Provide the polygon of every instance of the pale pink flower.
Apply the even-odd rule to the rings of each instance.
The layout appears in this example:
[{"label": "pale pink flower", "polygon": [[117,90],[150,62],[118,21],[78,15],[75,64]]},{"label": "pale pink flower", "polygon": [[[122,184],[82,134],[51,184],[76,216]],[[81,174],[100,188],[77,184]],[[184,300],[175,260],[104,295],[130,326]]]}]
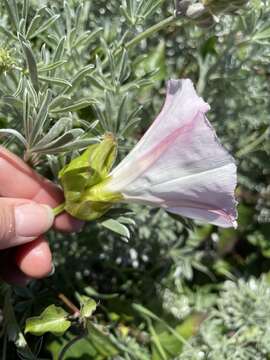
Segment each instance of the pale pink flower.
[{"label": "pale pink flower", "polygon": [[215,133],[205,115],[210,108],[208,104],[201,98],[197,94],[192,83],[188,78],[183,80],[172,80],[168,82],[166,99],[162,110],[148,130],[142,138],[128,155],[110,174],[111,178],[106,185],[106,191],[121,193],[125,201],[146,204],[156,207],[160,207],[170,212],[224,227],[236,226],[236,203],[234,195],[236,183],[236,167],[234,160],[219,142]]}]

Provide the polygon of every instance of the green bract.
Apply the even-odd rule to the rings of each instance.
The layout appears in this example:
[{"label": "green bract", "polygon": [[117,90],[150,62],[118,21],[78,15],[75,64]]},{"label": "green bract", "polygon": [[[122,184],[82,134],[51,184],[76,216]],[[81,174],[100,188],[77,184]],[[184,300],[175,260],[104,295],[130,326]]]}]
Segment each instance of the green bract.
[{"label": "green bract", "polygon": [[108,133],[104,137],[103,141],[97,144],[91,145],[78,157],[73,160],[59,172],[59,177],[64,190],[65,198],[65,210],[76,218],[83,220],[94,220],[100,217],[111,207],[113,203],[122,199],[122,195],[117,193],[109,193],[104,190],[104,185],[109,179],[109,173],[116,156],[117,144],[112,134]]}]

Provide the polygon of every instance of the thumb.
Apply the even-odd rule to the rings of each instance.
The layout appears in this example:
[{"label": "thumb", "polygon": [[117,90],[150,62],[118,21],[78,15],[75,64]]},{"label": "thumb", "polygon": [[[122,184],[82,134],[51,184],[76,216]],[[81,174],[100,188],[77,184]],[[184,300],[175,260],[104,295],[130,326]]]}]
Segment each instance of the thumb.
[{"label": "thumb", "polygon": [[0,249],[3,249],[23,244],[32,241],[48,230],[53,225],[54,217],[52,209],[46,205],[39,204],[32,201],[22,199],[0,198]]}]

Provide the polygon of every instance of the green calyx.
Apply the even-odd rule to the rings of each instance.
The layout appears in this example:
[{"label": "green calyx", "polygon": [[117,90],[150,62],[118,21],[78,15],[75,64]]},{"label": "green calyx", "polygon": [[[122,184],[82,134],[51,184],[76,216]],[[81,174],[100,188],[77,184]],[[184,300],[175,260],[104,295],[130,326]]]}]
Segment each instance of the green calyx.
[{"label": "green calyx", "polygon": [[74,159],[59,172],[59,178],[63,187],[65,199],[64,209],[73,216],[82,220],[94,220],[100,217],[109,210],[113,203],[120,201],[123,197],[120,193],[111,193],[106,191],[105,186],[110,179],[109,174],[116,157],[117,144],[112,134],[105,134],[103,141],[98,144],[91,145],[78,157]]}]

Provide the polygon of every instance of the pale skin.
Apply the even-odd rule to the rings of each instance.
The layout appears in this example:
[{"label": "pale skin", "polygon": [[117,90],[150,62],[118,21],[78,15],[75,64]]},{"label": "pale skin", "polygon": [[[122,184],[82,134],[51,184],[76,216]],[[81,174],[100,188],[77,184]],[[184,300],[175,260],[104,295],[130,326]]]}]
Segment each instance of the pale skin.
[{"label": "pale skin", "polygon": [[53,268],[52,255],[44,234],[52,227],[56,230],[64,232],[72,232],[80,230],[83,224],[66,213],[63,213],[55,218],[52,209],[63,202],[63,194],[60,188],[48,180],[39,175],[19,158],[4,148],[0,146],[0,278],[8,282],[20,285],[24,285],[32,278],[42,278],[47,276],[52,272]]}]

